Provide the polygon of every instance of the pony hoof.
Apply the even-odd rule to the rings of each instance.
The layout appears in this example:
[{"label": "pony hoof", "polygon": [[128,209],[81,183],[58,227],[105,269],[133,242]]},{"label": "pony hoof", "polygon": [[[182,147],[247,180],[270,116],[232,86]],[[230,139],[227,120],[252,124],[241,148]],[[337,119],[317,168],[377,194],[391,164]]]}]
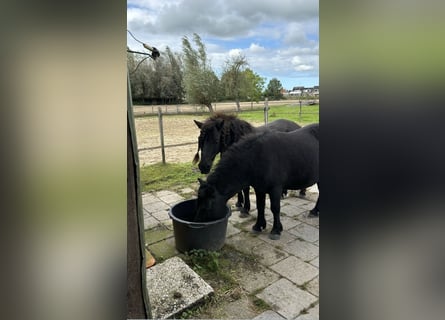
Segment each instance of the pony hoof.
[{"label": "pony hoof", "polygon": [[269,236],[270,239],[273,240],[279,240],[281,235],[279,234],[274,234],[270,233]]},{"label": "pony hoof", "polygon": [[245,218],[250,217],[250,214],[248,212],[242,211],[241,211],[239,215],[240,218]]},{"label": "pony hoof", "polygon": [[255,227],[255,226],[256,225],[252,226],[252,228],[251,232],[254,234],[260,234],[262,231],[263,229],[264,231],[265,227],[263,228],[259,227]]}]

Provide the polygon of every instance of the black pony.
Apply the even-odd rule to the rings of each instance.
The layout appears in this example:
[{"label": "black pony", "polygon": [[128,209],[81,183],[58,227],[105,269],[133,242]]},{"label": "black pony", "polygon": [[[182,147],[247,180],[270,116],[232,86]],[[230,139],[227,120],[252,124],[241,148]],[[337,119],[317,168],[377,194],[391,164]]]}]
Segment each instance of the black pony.
[{"label": "black pony", "polygon": [[[267,131],[263,133],[249,135],[231,147],[221,159],[214,171],[208,176],[207,181],[200,180],[200,186],[198,192],[198,206],[195,221],[211,221],[224,217],[226,213],[226,203],[239,190],[252,185],[256,193],[258,214],[256,223],[252,228],[254,232],[261,232],[266,226],[266,221],[264,216],[265,202],[265,196],[269,193],[271,209],[274,219],[273,226],[269,237],[274,240],[279,239],[283,228],[279,218],[281,196],[283,189],[299,189],[306,188],[316,183],[320,192],[319,177],[319,123],[309,125],[289,133]],[[319,196],[315,206],[310,212],[311,216],[319,216]]]},{"label": "black pony", "polygon": [[[285,132],[289,132],[301,128],[295,122],[284,119],[279,119],[268,124],[258,127],[254,127],[249,123],[236,117],[235,115],[228,115],[220,113],[216,113],[204,122],[194,121],[200,130],[200,135],[198,139],[198,150],[192,162],[195,164],[199,161],[199,152],[201,149],[201,159],[198,166],[202,174],[208,174],[215,158],[218,153],[223,154],[232,144],[236,142],[244,135],[252,133],[260,133],[268,130]],[[238,199],[236,206],[240,208],[241,213],[240,217],[247,217],[250,210],[249,187],[247,186],[242,191],[238,190]],[[301,190],[299,194],[304,195],[305,190]]]}]

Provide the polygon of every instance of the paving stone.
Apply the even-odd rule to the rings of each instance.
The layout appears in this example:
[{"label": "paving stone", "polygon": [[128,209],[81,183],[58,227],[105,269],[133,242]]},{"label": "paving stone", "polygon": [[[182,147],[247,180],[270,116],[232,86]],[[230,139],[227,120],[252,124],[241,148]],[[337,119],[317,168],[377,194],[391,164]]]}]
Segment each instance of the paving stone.
[{"label": "paving stone", "polygon": [[144,208],[147,212],[152,213],[157,212],[163,210],[169,210],[170,208],[171,207],[162,201],[158,201],[144,206]]},{"label": "paving stone", "polygon": [[[301,223],[301,221],[296,219],[293,217],[289,217],[283,214],[284,215],[280,215],[280,220],[282,224],[284,230],[287,230],[292,228]],[[273,223],[274,218],[272,212],[270,215],[266,215],[267,229],[271,230]]]},{"label": "paving stone", "polygon": [[145,243],[149,245],[160,241],[164,240],[173,236],[173,231],[169,230],[162,225],[159,225],[154,228],[145,231],[144,235],[145,237]]},{"label": "paving stone", "polygon": [[318,240],[314,242],[314,245],[319,246],[319,240]]},{"label": "paving stone", "polygon": [[261,245],[254,248],[253,249],[259,260],[263,265],[268,266],[269,266],[278,262],[289,256],[287,252],[277,249],[276,246],[272,245],[268,243],[265,243]]},{"label": "paving stone", "polygon": [[171,221],[170,215],[169,217],[168,211],[164,210],[160,210],[160,211],[153,212],[152,215],[155,218],[160,221],[168,220],[170,219]]},{"label": "paving stone", "polygon": [[311,243],[297,239],[288,243],[287,243],[283,246],[283,250],[287,252],[300,258],[304,261],[310,261],[312,260],[319,255],[319,247],[318,247]]},{"label": "paving stone", "polygon": [[163,220],[161,221],[162,225],[166,227],[168,229],[172,231],[173,231],[173,220],[171,219],[167,220]]},{"label": "paving stone", "polygon": [[142,194],[142,202],[143,206],[159,201],[159,199],[154,195],[150,193],[145,193],[147,194]]},{"label": "paving stone", "polygon": [[166,203],[171,206],[175,204],[184,200],[185,199],[181,196],[175,193],[176,194],[173,194],[165,196],[159,198]]},{"label": "paving stone", "polygon": [[252,319],[256,314],[252,309],[251,304],[247,296],[233,302],[230,302],[224,306],[225,314],[225,319]]},{"label": "paving stone", "polygon": [[270,267],[274,271],[298,285],[302,285],[318,276],[319,272],[319,269],[309,264],[304,262],[294,256],[290,256],[275,264]]},{"label": "paving stone", "polygon": [[310,261],[310,265],[311,264],[319,268],[319,257],[316,257],[316,258]]},{"label": "paving stone", "polygon": [[311,201],[307,201],[304,203],[302,203],[298,205],[301,208],[305,208],[303,209],[309,210],[313,209],[315,205],[315,203]]},{"label": "paving stone", "polygon": [[305,285],[307,291],[314,295],[318,297],[319,295],[319,278],[318,276],[312,280],[308,283],[307,282],[306,287]]},{"label": "paving stone", "polygon": [[255,223],[256,219],[256,211],[250,212],[250,216],[245,218],[241,218],[239,215],[240,213],[241,212],[232,210],[232,213],[229,219],[230,221],[231,222],[235,224],[236,223],[245,223],[250,222],[252,226]]},{"label": "paving stone", "polygon": [[294,320],[318,320],[319,318],[319,304],[317,304],[317,305],[312,308],[311,307],[308,311],[307,309],[307,313],[301,314]]},{"label": "paving stone", "polygon": [[304,199],[300,198],[290,197],[291,198],[284,199],[283,198],[282,203],[297,206],[303,206],[312,204],[313,206],[314,202]]},{"label": "paving stone", "polygon": [[150,215],[145,215],[144,213],[144,228],[145,230],[150,229],[156,226],[159,222],[159,221],[155,219],[155,218]]},{"label": "paving stone", "polygon": [[175,237],[171,237],[153,244],[149,245],[148,248],[158,261],[160,260],[163,261],[174,256],[178,255],[179,253],[176,248],[175,241]]},{"label": "paving stone", "polygon": [[264,267],[260,264],[258,264],[255,269],[255,271],[249,270],[245,270],[245,272],[238,273],[243,276],[238,279],[238,281],[245,290],[251,293],[265,287],[278,280],[280,277],[278,274]]},{"label": "paving stone", "polygon": [[271,233],[266,230],[264,231],[258,235],[258,238],[274,246],[274,247],[283,248],[285,244],[295,240],[297,238],[296,237],[285,230],[281,232],[281,238],[277,240],[273,240],[269,238],[269,234]]},{"label": "paving stone", "polygon": [[190,193],[194,194],[196,191],[190,188],[184,188],[179,191],[183,194],[190,194]]},{"label": "paving stone", "polygon": [[292,319],[301,313],[301,311],[309,307],[313,303],[317,301],[317,298],[311,294],[298,288],[295,284],[286,279],[282,278],[266,288],[256,296],[272,306],[272,308],[282,316],[288,319]]},{"label": "paving stone", "polygon": [[275,312],[271,310],[267,310],[254,318],[251,320],[281,320],[286,319],[282,317],[282,316]]},{"label": "paving stone", "polygon": [[314,202],[314,204],[317,200],[319,196],[319,194],[317,193],[311,192],[307,192],[305,198],[309,200]]},{"label": "paving stone", "polygon": [[228,223],[227,226],[226,237],[228,237],[232,236],[241,232],[241,230],[235,227],[230,223]]},{"label": "paving stone", "polygon": [[313,242],[319,239],[319,229],[304,223],[301,223],[293,228],[288,230],[288,232],[297,236],[298,237],[310,242]]},{"label": "paving stone", "polygon": [[155,193],[156,197],[160,198],[168,196],[175,194],[176,194],[175,192],[167,190],[161,190],[163,191],[159,191]]},{"label": "paving stone", "polygon": [[151,306],[153,318],[162,319],[172,317],[194,304],[202,300],[206,297],[213,293],[213,289],[186,264],[178,257],[174,257],[152,267],[146,270],[147,288]]},{"label": "paving stone", "polygon": [[308,191],[309,192],[319,193],[319,190],[317,184],[315,184],[305,189]]},{"label": "paving stone", "polygon": [[299,220],[307,224],[317,227],[319,227],[319,217],[312,217],[314,216],[309,217],[309,211],[303,211],[305,212],[301,214],[296,217]]},{"label": "paving stone", "polygon": [[255,253],[253,249],[257,246],[261,245],[263,242],[255,236],[249,234],[249,233],[242,232],[240,233],[228,238],[226,238],[225,243],[234,247],[238,250],[244,253],[249,254],[253,254]]},{"label": "paving stone", "polygon": [[305,212],[307,212],[307,209],[299,207],[299,206],[293,204],[289,204],[285,206],[282,206],[279,211],[289,217],[296,217]]}]

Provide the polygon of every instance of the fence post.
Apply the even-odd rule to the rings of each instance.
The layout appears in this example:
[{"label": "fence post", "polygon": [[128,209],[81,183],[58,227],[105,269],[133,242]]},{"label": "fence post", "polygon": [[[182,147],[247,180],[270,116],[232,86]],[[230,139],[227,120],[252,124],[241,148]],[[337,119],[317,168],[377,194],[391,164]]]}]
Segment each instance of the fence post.
[{"label": "fence post", "polygon": [[264,119],[266,127],[268,123],[268,112],[269,108],[268,103],[268,99],[266,96],[264,103]]},{"label": "fence post", "polygon": [[164,164],[166,163],[165,158],[165,152],[164,141],[163,126],[162,115],[162,111],[161,107],[158,107],[158,115],[159,123],[160,139],[161,145],[162,163]]},{"label": "fence post", "polygon": [[302,103],[301,98],[300,96],[299,103],[299,115],[301,118],[302,108]]}]

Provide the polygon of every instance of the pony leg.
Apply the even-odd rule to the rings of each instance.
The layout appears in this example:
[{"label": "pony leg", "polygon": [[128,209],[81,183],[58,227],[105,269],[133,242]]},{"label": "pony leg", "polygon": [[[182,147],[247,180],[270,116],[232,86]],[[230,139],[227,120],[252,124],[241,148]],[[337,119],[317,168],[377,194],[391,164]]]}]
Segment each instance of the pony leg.
[{"label": "pony leg", "polygon": [[287,197],[288,191],[287,189],[283,189],[282,193],[281,194],[281,199],[284,199],[285,197],[286,195]]},{"label": "pony leg", "polygon": [[243,208],[240,209],[241,212],[239,216],[242,218],[250,217],[249,216],[250,206],[249,187],[246,188],[242,190],[242,191],[244,195],[244,204]]},{"label": "pony leg", "polygon": [[257,220],[255,224],[252,228],[253,233],[258,233],[262,231],[262,230],[266,228],[266,222],[264,214],[265,210],[265,200],[266,194],[264,193],[256,192],[255,190],[256,195],[257,207],[258,214],[257,215]]},{"label": "pony leg", "polygon": [[243,206],[244,201],[242,192],[238,192],[237,194],[238,198],[236,205],[237,208],[242,208]]},{"label": "pony leg", "polygon": [[273,240],[279,240],[281,235],[281,232],[283,229],[280,219],[280,196],[281,196],[280,192],[273,192],[269,194],[270,198],[271,210],[273,214],[274,220],[272,229],[270,233],[269,238]]}]

